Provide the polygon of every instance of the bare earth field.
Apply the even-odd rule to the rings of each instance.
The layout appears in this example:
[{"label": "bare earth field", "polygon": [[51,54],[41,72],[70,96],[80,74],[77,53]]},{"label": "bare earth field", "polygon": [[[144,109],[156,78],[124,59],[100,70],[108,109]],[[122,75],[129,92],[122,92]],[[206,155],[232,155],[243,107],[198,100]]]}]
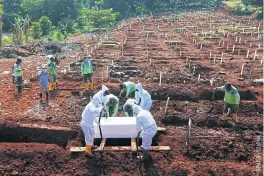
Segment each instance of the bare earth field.
[{"label": "bare earth field", "polygon": [[[37,77],[37,69],[44,61],[43,57],[39,54],[23,58],[22,68],[26,69],[23,76],[25,81],[23,94],[20,99],[15,99],[16,87],[11,82],[11,76],[8,72],[14,63],[14,59],[0,59],[0,175],[104,175],[119,176],[123,175],[200,176],[204,175],[221,176],[227,175],[244,176],[263,175],[263,151],[263,82],[255,79],[263,79],[263,51],[263,21],[256,21],[249,18],[229,16],[224,10],[210,13],[183,13],[174,21],[168,16],[166,22],[155,16],[146,20],[144,27],[134,19],[121,23],[116,30],[102,35],[91,43],[91,37],[72,37],[68,42],[75,43],[71,57],[60,62],[58,70],[58,90],[51,92],[51,98],[49,102],[40,103],[39,96],[39,81]],[[98,91],[103,83],[109,87],[112,94],[119,95],[119,83],[127,80],[142,83],[144,88],[151,93],[153,101],[152,113],[158,125],[167,129],[165,133],[158,133],[153,143],[160,146],[170,146],[171,150],[151,152],[151,159],[144,163],[140,162],[131,151],[121,152],[95,152],[96,158],[92,159],[85,157],[84,153],[71,153],[69,147],[84,146],[83,134],[79,125],[82,111],[92,95]],[[225,81],[229,81],[239,90],[242,101],[238,113],[239,121],[235,126],[231,119],[227,122],[221,120],[224,93],[215,91],[215,87],[224,85]],[[80,66],[81,58],[92,51],[93,55],[95,90],[84,93],[82,86],[82,78],[80,74]],[[186,149],[186,137],[188,120],[192,119],[191,140]],[[170,99],[166,114],[165,107],[168,96]],[[123,141],[117,144],[131,145]],[[123,112],[119,111],[118,116],[124,116]],[[126,100],[121,100],[120,108]],[[115,145],[107,142],[106,146]],[[72,66],[68,71],[68,64]],[[242,64],[244,68],[241,75]],[[100,140],[95,142],[100,145]]]}]

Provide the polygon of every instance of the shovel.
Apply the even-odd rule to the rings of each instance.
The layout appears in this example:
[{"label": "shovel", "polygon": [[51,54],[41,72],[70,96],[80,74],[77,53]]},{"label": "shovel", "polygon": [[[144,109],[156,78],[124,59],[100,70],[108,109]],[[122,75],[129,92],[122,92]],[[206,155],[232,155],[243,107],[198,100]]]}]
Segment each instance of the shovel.
[{"label": "shovel", "polygon": [[138,144],[139,146],[139,137],[141,133],[141,130],[138,132],[136,145],[137,151],[137,158],[141,160],[143,159],[142,155],[139,151],[138,146],[139,148]]}]

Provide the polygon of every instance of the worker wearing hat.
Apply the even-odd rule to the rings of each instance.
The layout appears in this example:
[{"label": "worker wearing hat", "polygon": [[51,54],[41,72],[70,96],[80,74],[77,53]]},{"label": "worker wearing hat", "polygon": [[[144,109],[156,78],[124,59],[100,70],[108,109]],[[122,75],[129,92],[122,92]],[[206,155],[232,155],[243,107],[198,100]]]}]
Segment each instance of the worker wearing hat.
[{"label": "worker wearing hat", "polygon": [[40,81],[40,99],[42,102],[42,96],[43,90],[45,90],[46,96],[46,100],[50,99],[49,98],[49,94],[48,87],[49,84],[48,79],[49,74],[47,70],[47,65],[43,65],[45,64],[41,65],[41,69],[39,73]]},{"label": "worker wearing hat", "polygon": [[48,69],[50,77],[50,81],[48,89],[50,91],[55,90],[57,86],[56,79],[57,63],[56,65],[55,59],[54,57],[50,57],[50,60],[47,66],[48,66]]},{"label": "worker wearing hat", "polygon": [[136,128],[139,134],[142,130],[143,134],[142,136],[143,152],[143,158],[144,160],[148,159],[148,153],[152,143],[152,139],[155,135],[157,132],[157,126],[155,121],[153,117],[149,111],[145,110],[143,110],[140,106],[136,105],[133,108],[133,113],[135,114],[136,118]]},{"label": "worker wearing hat", "polygon": [[92,79],[93,68],[90,60],[91,58],[90,54],[89,56],[85,57],[84,56],[84,60],[81,65],[81,73],[83,77],[84,87],[86,91],[89,89],[89,86],[92,90],[94,87],[94,85]]},{"label": "worker wearing hat", "polygon": [[224,101],[224,107],[222,120],[227,120],[228,116],[228,109],[230,109],[230,112],[233,117],[233,120],[236,122],[238,122],[238,114],[237,116],[238,107],[240,103],[240,96],[236,88],[233,86],[228,82],[227,81],[224,86],[215,88],[218,90],[224,91],[225,92]]},{"label": "worker wearing hat", "polygon": [[123,111],[125,112],[126,117],[133,117],[133,108],[136,103],[136,100],[134,99],[129,99],[131,98],[127,99],[127,100],[123,107]]},{"label": "worker wearing hat", "polygon": [[95,98],[94,97],[85,108],[83,112],[82,113],[82,117],[81,126],[84,133],[86,146],[86,155],[88,155],[90,157],[94,157],[94,156],[91,151],[94,146],[94,122],[98,123],[96,120],[96,119],[104,109],[104,107],[100,104],[99,99]]},{"label": "worker wearing hat", "polygon": [[119,99],[114,95],[112,94],[108,94],[110,95],[107,95],[105,99],[105,103],[104,103],[107,114],[107,117],[113,117],[117,114],[119,106]]},{"label": "worker wearing hat", "polygon": [[125,96],[131,98],[135,98],[135,96],[136,84],[132,82],[128,81],[126,82],[125,82],[121,84],[120,85],[120,91],[121,89],[120,96],[122,96],[125,92]]},{"label": "worker wearing hat", "polygon": [[23,73],[21,68],[20,65],[22,62],[21,58],[18,58],[16,62],[13,67],[13,70],[15,74],[15,76],[17,80],[17,87],[18,91],[18,95],[19,97],[22,92],[22,77]]}]

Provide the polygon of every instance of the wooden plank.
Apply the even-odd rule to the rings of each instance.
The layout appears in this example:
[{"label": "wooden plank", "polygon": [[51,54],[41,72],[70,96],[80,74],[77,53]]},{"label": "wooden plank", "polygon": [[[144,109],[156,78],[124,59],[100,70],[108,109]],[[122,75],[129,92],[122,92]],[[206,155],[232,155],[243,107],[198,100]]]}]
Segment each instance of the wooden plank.
[{"label": "wooden plank", "polygon": [[166,128],[164,127],[157,127],[157,131],[164,132],[166,132]]},{"label": "wooden plank", "polygon": [[[106,146],[105,148],[104,146],[104,151],[131,151],[132,149],[132,147],[130,146],[115,146],[109,147],[111,146]],[[171,150],[169,146],[153,146],[149,149],[152,151],[167,151]],[[71,147],[70,150],[70,152],[83,152],[85,151],[85,147]],[[96,152],[103,151],[98,148],[93,151]],[[141,149],[140,149],[138,150],[143,150]]]},{"label": "wooden plank", "polygon": [[106,138],[103,138],[100,145],[99,150],[102,150],[100,151],[104,150],[104,147],[106,142]]},{"label": "wooden plank", "polygon": [[131,144],[132,152],[136,152],[137,150],[136,143],[136,139],[135,138],[131,138]]}]

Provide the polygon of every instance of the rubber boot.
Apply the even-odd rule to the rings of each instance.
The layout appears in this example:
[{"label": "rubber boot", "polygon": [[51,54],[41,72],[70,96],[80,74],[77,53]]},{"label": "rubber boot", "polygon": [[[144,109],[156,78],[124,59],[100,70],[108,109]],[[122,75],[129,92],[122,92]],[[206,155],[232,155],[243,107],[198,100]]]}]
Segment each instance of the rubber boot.
[{"label": "rubber boot", "polygon": [[53,82],[52,84],[53,90],[56,90],[56,82]]},{"label": "rubber boot", "polygon": [[237,113],[234,113],[233,115],[233,119],[235,122],[236,124],[238,121],[238,117]]},{"label": "rubber boot", "polygon": [[223,113],[222,120],[227,120],[228,118],[228,114],[227,113]]},{"label": "rubber boot", "polygon": [[149,156],[148,151],[149,150],[144,150],[143,148],[143,160],[148,160],[148,154]]},{"label": "rubber boot", "polygon": [[52,91],[53,90],[53,86],[51,82],[48,86],[48,91]]},{"label": "rubber boot", "polygon": [[92,81],[90,84],[90,89],[93,90],[94,88],[94,83]]},{"label": "rubber boot", "polygon": [[89,89],[89,83],[85,83],[85,91],[88,91]]},{"label": "rubber boot", "polygon": [[91,151],[92,147],[91,145],[86,145],[86,155],[89,157],[93,158],[94,156]]},{"label": "rubber boot", "polygon": [[46,100],[49,100],[49,92],[46,92]]},{"label": "rubber boot", "polygon": [[92,144],[93,142],[92,149],[97,149],[99,147],[95,145],[94,144],[94,138],[92,138]]}]

